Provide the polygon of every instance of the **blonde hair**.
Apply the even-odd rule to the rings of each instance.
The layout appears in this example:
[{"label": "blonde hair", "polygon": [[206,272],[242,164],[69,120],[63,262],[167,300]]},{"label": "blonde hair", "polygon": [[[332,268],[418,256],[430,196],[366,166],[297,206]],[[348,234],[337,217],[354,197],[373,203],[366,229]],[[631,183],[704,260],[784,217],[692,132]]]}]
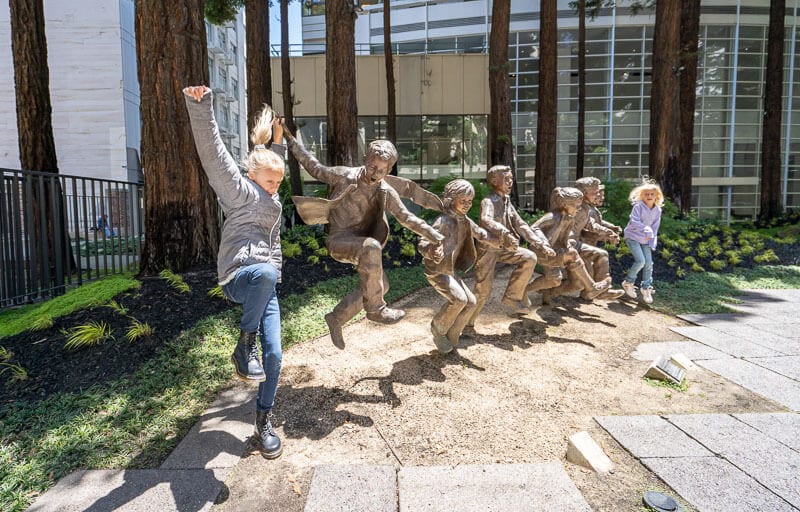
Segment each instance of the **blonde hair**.
[{"label": "blonde hair", "polygon": [[644,178],[642,183],[632,190],[629,195],[629,200],[632,204],[643,200],[642,198],[645,191],[655,191],[657,195],[656,202],[656,206],[662,207],[664,203],[664,195],[659,185],[655,180]]},{"label": "blonde hair", "polygon": [[248,153],[243,162],[244,167],[250,177],[255,173],[265,170],[270,170],[284,172],[285,166],[283,159],[270,149],[272,140],[272,125],[277,116],[269,105],[264,105],[257,117],[253,128],[250,135],[250,139],[253,145],[253,150]]}]

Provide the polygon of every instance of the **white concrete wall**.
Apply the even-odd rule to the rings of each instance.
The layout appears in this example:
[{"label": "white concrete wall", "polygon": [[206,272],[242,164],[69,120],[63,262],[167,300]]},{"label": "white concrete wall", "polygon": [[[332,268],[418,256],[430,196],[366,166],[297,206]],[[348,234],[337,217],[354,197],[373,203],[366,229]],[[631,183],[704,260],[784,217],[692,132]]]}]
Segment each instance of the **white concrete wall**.
[{"label": "white concrete wall", "polygon": [[[66,174],[127,180],[126,159],[126,132],[123,93],[124,85],[122,67],[122,38],[120,20],[120,0],[73,0],[71,1],[45,2],[46,27],[54,135],[60,173]],[[8,4],[4,3],[0,9],[0,68],[9,72],[0,73],[0,166],[15,168],[20,166],[17,146],[16,113],[12,68],[10,27]]]}]

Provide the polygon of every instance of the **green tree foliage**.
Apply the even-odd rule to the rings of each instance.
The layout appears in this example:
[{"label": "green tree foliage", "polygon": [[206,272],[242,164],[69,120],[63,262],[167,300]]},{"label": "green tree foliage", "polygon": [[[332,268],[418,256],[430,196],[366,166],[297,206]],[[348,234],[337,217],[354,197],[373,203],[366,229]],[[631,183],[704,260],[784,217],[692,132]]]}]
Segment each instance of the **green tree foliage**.
[{"label": "green tree foliage", "polygon": [[211,23],[217,25],[221,25],[227,22],[235,19],[237,12],[245,5],[245,0],[206,0],[204,8],[205,18]]}]

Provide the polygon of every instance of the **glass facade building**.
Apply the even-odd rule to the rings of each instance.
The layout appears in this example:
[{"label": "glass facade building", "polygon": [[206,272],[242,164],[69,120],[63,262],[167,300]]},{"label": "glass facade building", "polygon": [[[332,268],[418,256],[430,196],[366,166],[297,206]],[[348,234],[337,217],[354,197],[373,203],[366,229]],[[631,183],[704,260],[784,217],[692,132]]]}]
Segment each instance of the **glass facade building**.
[{"label": "glass facade building", "polygon": [[[694,138],[692,205],[700,216],[725,220],[754,218],[758,209],[766,36],[769,17],[769,0],[703,1],[701,5]],[[637,179],[648,172],[649,130],[652,46],[655,17],[653,11],[633,12],[626,1],[618,1],[615,7],[603,9],[595,19],[586,21],[586,71],[585,174],[605,179]],[[481,177],[486,167],[486,115],[440,116],[400,116],[398,124],[400,167],[405,175],[427,181],[448,170],[467,177]],[[490,0],[433,2],[392,2],[392,43],[398,53],[486,52],[491,20]],[[509,48],[513,132],[521,208],[532,208],[538,100],[539,32],[538,2],[512,2]],[[575,179],[578,99],[578,20],[567,0],[558,0],[558,87],[557,184],[566,185]],[[800,206],[800,44],[797,39],[800,0],[786,0],[781,156],[783,202],[788,209]],[[365,4],[355,26],[359,52],[383,53],[382,6]],[[304,11],[304,44],[319,44],[319,18],[324,18],[324,2],[312,0]],[[359,119],[367,141],[381,134],[383,119]]]}]

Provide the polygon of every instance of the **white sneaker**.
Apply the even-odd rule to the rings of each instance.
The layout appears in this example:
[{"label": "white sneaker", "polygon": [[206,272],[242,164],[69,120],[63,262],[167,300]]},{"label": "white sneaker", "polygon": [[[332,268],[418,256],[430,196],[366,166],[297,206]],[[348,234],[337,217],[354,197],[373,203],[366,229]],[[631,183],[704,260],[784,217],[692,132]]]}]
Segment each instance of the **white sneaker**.
[{"label": "white sneaker", "polygon": [[650,304],[653,303],[653,299],[652,294],[656,292],[655,291],[652,287],[647,287],[649,288],[645,288],[641,289],[642,296],[643,300],[646,304]]},{"label": "white sneaker", "polygon": [[627,281],[623,281],[622,283],[622,287],[624,290],[626,295],[631,298],[636,299],[637,297],[636,288],[633,283],[631,283]]}]

